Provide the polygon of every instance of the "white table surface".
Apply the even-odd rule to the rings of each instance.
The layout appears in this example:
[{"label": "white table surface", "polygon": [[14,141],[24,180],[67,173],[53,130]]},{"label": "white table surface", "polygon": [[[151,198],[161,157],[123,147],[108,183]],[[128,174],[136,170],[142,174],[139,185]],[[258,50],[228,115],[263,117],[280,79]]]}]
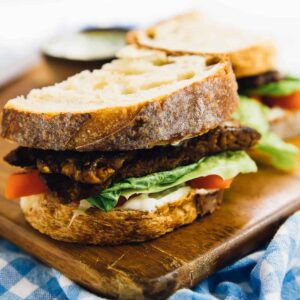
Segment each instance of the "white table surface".
[{"label": "white table surface", "polygon": [[87,25],[134,24],[142,26],[175,14],[197,9],[217,19],[218,21],[272,37],[277,43],[279,51],[278,65],[281,70],[300,75],[300,0],[294,0],[182,0],[153,0],[149,1],[143,0],[85,0],[81,1],[71,0],[0,0],[0,85],[15,76],[34,62],[34,53],[38,52],[41,44],[46,40],[62,32],[74,31]]}]

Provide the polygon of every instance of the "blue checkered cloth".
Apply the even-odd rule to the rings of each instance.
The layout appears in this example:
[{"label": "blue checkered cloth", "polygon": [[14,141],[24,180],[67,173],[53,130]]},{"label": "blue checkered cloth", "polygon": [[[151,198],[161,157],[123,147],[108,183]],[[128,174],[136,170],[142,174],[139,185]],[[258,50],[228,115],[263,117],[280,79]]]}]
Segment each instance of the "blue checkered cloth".
[{"label": "blue checkered cloth", "polygon": [[[192,289],[183,289],[176,292],[169,300],[201,300],[224,299],[230,300],[241,299],[262,299],[266,300],[293,299],[300,299],[300,211],[292,216],[283,224],[267,247],[244,258],[216,273]],[[19,248],[7,241],[0,239],[0,299],[16,300],[25,299],[39,300],[56,299],[61,300],[72,299],[103,299],[92,294],[83,289],[55,270],[47,267],[23,252]]]}]

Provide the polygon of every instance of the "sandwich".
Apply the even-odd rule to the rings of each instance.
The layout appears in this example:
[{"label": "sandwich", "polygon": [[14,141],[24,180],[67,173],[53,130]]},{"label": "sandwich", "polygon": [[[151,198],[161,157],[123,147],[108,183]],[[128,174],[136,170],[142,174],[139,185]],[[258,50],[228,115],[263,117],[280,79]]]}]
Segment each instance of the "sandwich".
[{"label": "sandwich", "polygon": [[85,71],[53,86],[32,90],[27,97],[17,97],[4,105],[1,136],[9,141],[19,143],[18,147],[6,155],[5,162],[25,169],[10,176],[5,192],[8,199],[21,198],[20,205],[26,219],[37,230],[58,240],[87,244],[110,245],[143,241],[156,238],[181,226],[193,222],[196,218],[213,212],[221,204],[224,191],[239,173],[257,172],[256,164],[245,152],[258,142],[260,135],[256,130],[240,124],[231,118],[239,104],[236,81],[229,61],[223,58],[194,55],[172,55],[161,51],[140,49],[135,46],[122,51],[119,58],[105,65],[99,70]]},{"label": "sandwich", "polygon": [[291,144],[286,143],[281,140],[300,135],[300,79],[282,74],[276,70],[275,64],[276,60],[276,50],[272,42],[263,37],[219,24],[196,12],[181,15],[162,22],[148,28],[131,31],[127,36],[127,42],[148,49],[159,49],[170,53],[200,55],[211,55],[226,56],[230,59],[239,87],[238,91],[241,96],[241,111],[235,117],[240,117],[243,124],[256,128],[261,134],[262,138],[255,151],[252,152],[256,159],[272,165],[281,170],[289,171],[294,169],[297,161],[298,149]]},{"label": "sandwich", "polygon": [[239,85],[239,93],[257,100],[268,108],[268,122],[269,120],[271,130],[277,134],[280,138],[287,139],[294,138],[300,136],[300,79],[289,75],[285,75],[276,70],[271,70],[264,73],[239,79],[238,81]]}]

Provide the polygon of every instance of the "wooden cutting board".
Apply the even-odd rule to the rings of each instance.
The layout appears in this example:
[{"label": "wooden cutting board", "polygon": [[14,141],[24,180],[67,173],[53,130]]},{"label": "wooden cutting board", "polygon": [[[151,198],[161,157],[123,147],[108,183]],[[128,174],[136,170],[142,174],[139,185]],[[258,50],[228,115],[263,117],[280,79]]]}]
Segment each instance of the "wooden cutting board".
[{"label": "wooden cutting board", "polygon": [[[11,241],[49,265],[57,269],[73,280],[84,286],[95,293],[113,298],[124,299],[163,299],[175,292],[179,288],[192,286],[216,271],[248,253],[256,248],[271,237],[280,224],[292,213],[300,208],[300,162],[297,171],[292,174],[285,174],[267,167],[262,167],[258,173],[239,176],[234,182],[233,186],[225,195],[225,200],[220,209],[213,214],[155,240],[146,243],[112,247],[82,246],[55,241],[40,234],[29,226],[25,221],[16,202],[10,202],[0,196],[0,235]],[[42,63],[19,79],[0,91],[0,100],[2,105],[8,98],[24,93],[32,88],[56,82],[57,78],[46,63]],[[0,167],[0,188],[2,195],[6,179],[12,168],[1,162]],[[1,140],[0,145],[0,153],[1,157],[13,147],[7,143]],[[294,142],[300,147],[300,139]]]}]

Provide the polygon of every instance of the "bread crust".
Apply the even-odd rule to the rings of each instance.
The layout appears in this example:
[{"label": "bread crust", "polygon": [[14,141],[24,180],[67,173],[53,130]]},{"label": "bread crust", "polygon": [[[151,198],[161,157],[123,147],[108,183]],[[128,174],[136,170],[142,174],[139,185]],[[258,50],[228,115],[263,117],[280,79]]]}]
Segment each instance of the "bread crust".
[{"label": "bread crust", "polygon": [[176,228],[194,221],[199,216],[203,216],[214,211],[221,203],[223,196],[223,191],[219,190],[203,196],[192,192],[187,196],[174,203],[165,205],[152,212],[116,209],[109,212],[104,212],[95,208],[90,208],[85,215],[81,215],[77,217],[71,222],[75,208],[72,204],[67,205],[60,203],[55,197],[48,195],[41,197],[29,198],[21,200],[21,208],[27,221],[36,229],[45,234],[50,235],[53,239],[70,242],[86,244],[111,245],[134,242],[140,242],[153,239],[172,231]]},{"label": "bread crust", "polygon": [[4,107],[2,122],[2,137],[15,142],[23,146],[42,149],[63,150],[92,151],[130,150],[151,148],[157,145],[162,145],[186,138],[203,134],[229,118],[238,106],[237,85],[229,61],[223,60],[219,69],[213,74],[197,82],[158,99],[153,99],[146,102],[124,107],[114,107],[88,113],[37,113],[24,111],[8,106]]},{"label": "bread crust", "polygon": [[240,78],[260,74],[275,69],[275,64],[276,50],[272,43],[267,42],[258,44],[251,47],[239,50],[235,52],[229,53],[229,59],[231,60],[234,72],[237,78]]},{"label": "bread crust", "polygon": [[252,46],[234,51],[219,53],[186,50],[176,51],[163,47],[158,47],[157,45],[153,45],[147,35],[157,31],[160,25],[175,21],[179,24],[186,19],[192,18],[200,14],[191,12],[191,13],[182,14],[158,23],[157,24],[146,29],[134,30],[127,33],[126,38],[127,43],[136,45],[143,48],[165,51],[169,54],[185,55],[190,54],[198,55],[228,57],[231,61],[234,72],[237,78],[245,77],[259,74],[271,70],[275,69],[276,59],[276,49],[273,43],[267,40],[263,42],[251,45]]}]

